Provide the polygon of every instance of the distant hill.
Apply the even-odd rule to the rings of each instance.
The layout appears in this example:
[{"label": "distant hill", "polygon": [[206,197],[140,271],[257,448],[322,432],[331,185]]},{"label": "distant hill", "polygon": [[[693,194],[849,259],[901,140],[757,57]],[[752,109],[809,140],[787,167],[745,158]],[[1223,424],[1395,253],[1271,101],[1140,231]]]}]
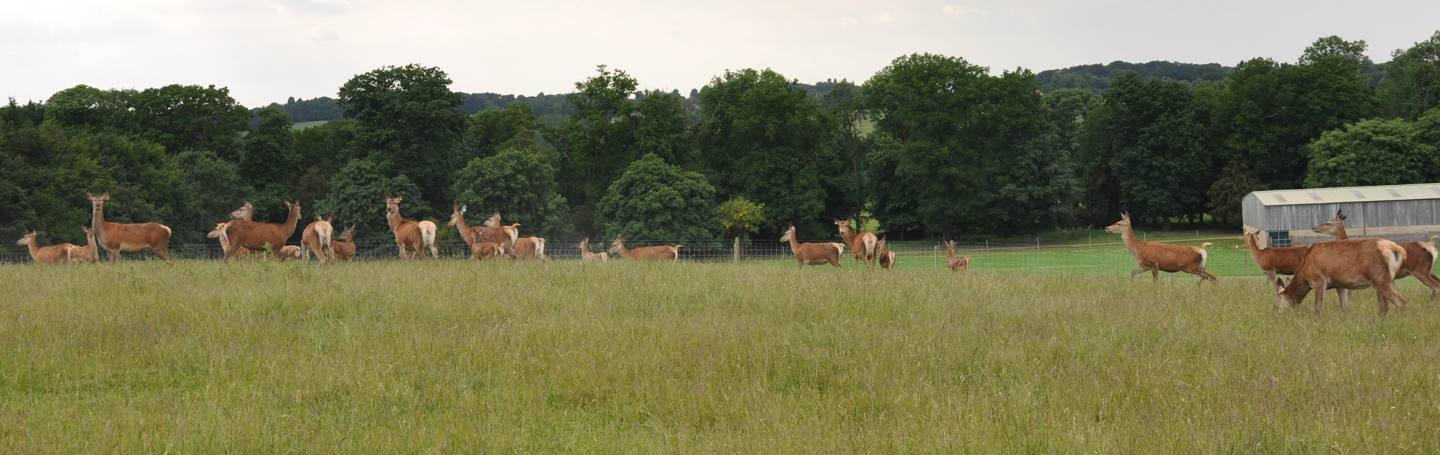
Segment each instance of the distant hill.
[{"label": "distant hill", "polygon": [[1133,63],[1117,61],[1105,65],[1095,64],[1083,65],[1060,69],[1042,71],[1036,75],[1041,90],[1046,92],[1066,88],[1077,88],[1099,93],[1108,89],[1113,80],[1123,74],[1133,73],[1142,77],[1166,79],[1187,82],[1213,82],[1222,80],[1233,68],[1213,63],[1207,64],[1197,64],[1162,61],[1153,61],[1145,63]]}]

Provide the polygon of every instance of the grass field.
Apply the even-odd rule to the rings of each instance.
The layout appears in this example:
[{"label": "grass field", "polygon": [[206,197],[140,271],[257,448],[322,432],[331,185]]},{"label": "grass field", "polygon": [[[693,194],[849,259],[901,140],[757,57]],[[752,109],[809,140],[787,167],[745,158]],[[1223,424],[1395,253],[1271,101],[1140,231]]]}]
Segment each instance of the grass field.
[{"label": "grass field", "polygon": [[1440,304],[1429,303],[1414,280],[1403,281],[1410,307],[1378,319],[1373,292],[1357,292],[1353,312],[1273,311],[1271,293],[1256,275],[1222,278],[1219,286],[1196,286],[1192,277],[1132,281],[1119,274],[972,271],[964,274],[918,269],[892,273],[724,264],[373,262],[341,265],[133,261],[114,266],[0,268],[0,453],[275,452],[856,452],[1440,452],[1440,339]]}]

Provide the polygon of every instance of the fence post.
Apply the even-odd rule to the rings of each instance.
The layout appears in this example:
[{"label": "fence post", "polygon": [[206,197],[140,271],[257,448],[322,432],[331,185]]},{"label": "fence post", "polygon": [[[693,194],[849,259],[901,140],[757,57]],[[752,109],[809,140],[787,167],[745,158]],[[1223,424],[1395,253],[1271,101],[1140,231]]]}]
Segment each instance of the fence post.
[{"label": "fence post", "polygon": [[1040,239],[1038,236],[1035,238],[1035,242],[1037,251],[1039,251],[1041,247],[1040,246]]},{"label": "fence post", "polygon": [[932,268],[939,268],[938,263],[938,245],[932,247]]},{"label": "fence post", "polygon": [[740,236],[735,236],[733,243],[733,262],[739,263],[740,258]]}]

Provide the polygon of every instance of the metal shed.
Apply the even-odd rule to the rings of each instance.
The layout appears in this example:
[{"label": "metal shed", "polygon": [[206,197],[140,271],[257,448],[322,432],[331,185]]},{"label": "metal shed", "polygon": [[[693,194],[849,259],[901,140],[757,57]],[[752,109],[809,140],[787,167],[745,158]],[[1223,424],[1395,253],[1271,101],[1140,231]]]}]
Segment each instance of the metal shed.
[{"label": "metal shed", "polygon": [[1257,227],[1268,233],[1274,246],[1288,246],[1294,244],[1308,244],[1329,237],[1312,231],[1312,227],[1327,221],[1340,209],[1345,210],[1347,233],[1353,237],[1380,237],[1401,241],[1426,239],[1432,233],[1440,232],[1440,183],[1423,184],[1255,191],[1242,198],[1242,217],[1245,224]]}]

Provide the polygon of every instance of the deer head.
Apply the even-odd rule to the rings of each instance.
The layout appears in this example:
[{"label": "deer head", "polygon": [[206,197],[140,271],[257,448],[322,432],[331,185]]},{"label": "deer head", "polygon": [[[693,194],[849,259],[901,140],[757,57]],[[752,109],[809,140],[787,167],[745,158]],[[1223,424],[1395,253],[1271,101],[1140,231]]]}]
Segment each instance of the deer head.
[{"label": "deer head", "polygon": [[449,221],[448,221],[447,225],[454,227],[458,227],[463,221],[463,215],[465,211],[464,207],[452,205],[452,214]]},{"label": "deer head", "polygon": [[101,195],[94,195],[88,192],[86,194],[87,199],[91,202],[92,206],[92,210],[98,210],[103,209],[104,202],[109,200],[110,196],[107,192]]},{"label": "deer head", "polygon": [[[1300,303],[1299,299],[1295,298],[1294,295],[1303,291],[1308,294],[1308,284],[1303,280],[1287,279],[1283,277],[1278,277],[1275,282],[1277,289],[1277,299],[1275,304],[1277,309],[1281,309],[1294,306]],[[1304,294],[1299,294],[1300,298],[1303,298]]]},{"label": "deer head", "polygon": [[787,242],[791,241],[794,237],[796,230],[795,225],[790,225],[779,240],[781,242]]},{"label": "deer head", "polygon": [[342,236],[346,243],[353,243],[353,239],[355,227],[354,225],[349,225],[343,233]]},{"label": "deer head", "polygon": [[944,241],[945,248],[950,255],[953,255],[956,251],[957,246],[955,241],[951,240]]},{"label": "deer head", "polygon": [[494,228],[497,227],[501,227],[501,216],[498,211],[493,213],[491,217],[486,220],[483,224],[486,227]]},{"label": "deer head", "polygon": [[849,226],[850,222],[848,219],[844,220],[837,219],[833,221],[837,228],[841,233],[849,232]]},{"label": "deer head", "polygon": [[223,233],[224,229],[227,227],[228,223],[217,223],[215,226],[207,235],[208,238],[216,239],[220,238]]},{"label": "deer head", "polygon": [[95,243],[95,234],[94,230],[89,227],[83,226],[81,228],[86,237],[88,242],[92,244]]},{"label": "deer head", "polygon": [[403,195],[393,196],[386,195],[385,197],[386,211],[387,216],[397,215],[400,209],[399,205],[403,200]]},{"label": "deer head", "polygon": [[1344,219],[1340,217],[1344,215],[1337,212],[1337,216],[1328,220],[1324,223],[1312,227],[1312,231],[1317,233],[1328,234],[1337,237],[1340,231],[1344,230]]},{"label": "deer head", "polygon": [[1106,232],[1114,234],[1121,234],[1130,228],[1131,222],[1128,213],[1122,213],[1120,220],[1105,228]]},{"label": "deer head", "polygon": [[18,240],[16,244],[20,246],[29,246],[34,244],[37,237],[38,233],[34,231],[29,231],[31,232],[25,234]]},{"label": "deer head", "polygon": [[250,219],[253,217],[254,207],[250,201],[245,201],[242,206],[237,209],[230,214],[232,219]]},{"label": "deer head", "polygon": [[624,249],[623,240],[624,242],[623,235],[616,237],[612,242],[611,246],[607,251],[611,253],[617,253]]}]

